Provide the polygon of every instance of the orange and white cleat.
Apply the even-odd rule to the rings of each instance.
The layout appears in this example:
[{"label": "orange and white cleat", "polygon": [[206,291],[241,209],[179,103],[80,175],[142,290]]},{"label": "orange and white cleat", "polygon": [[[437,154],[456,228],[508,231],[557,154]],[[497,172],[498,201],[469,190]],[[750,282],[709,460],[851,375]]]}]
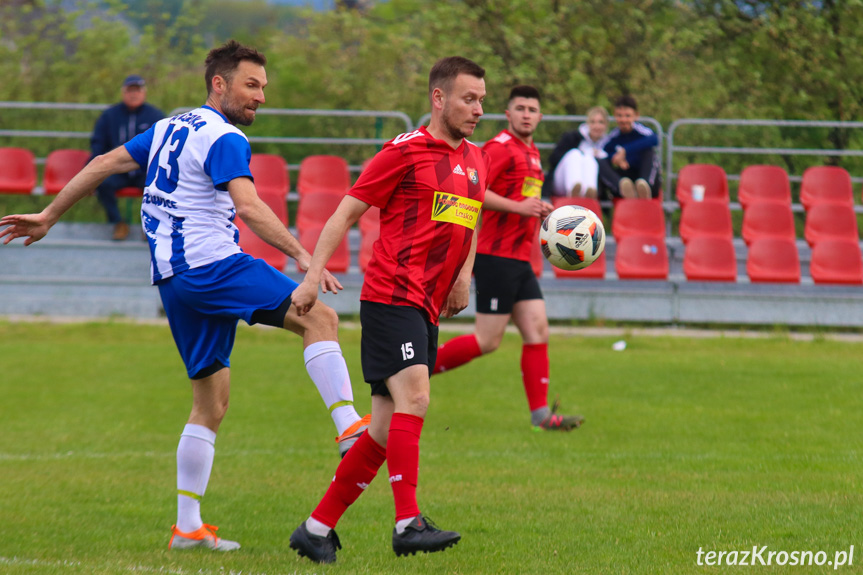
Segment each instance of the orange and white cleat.
[{"label": "orange and white cleat", "polygon": [[368,414],[353,424],[339,436],[335,440],[338,445],[340,457],[344,458],[347,452],[359,438],[362,434],[369,426],[371,419],[371,415]]},{"label": "orange and white cleat", "polygon": [[222,552],[232,551],[241,548],[238,542],[226,540],[219,537],[215,534],[219,527],[205,524],[200,528],[193,532],[187,533],[180,531],[174,524],[172,527],[172,536],[169,542],[169,549],[190,549],[199,547]]}]

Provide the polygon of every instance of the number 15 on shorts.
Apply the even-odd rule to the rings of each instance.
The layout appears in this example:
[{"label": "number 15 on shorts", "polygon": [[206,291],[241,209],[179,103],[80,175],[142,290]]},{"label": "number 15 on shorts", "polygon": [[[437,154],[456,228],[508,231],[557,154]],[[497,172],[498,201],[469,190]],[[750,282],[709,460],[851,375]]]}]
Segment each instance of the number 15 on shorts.
[{"label": "number 15 on shorts", "polygon": [[408,360],[414,358],[414,352],[412,342],[406,342],[401,345],[401,351],[403,360]]}]

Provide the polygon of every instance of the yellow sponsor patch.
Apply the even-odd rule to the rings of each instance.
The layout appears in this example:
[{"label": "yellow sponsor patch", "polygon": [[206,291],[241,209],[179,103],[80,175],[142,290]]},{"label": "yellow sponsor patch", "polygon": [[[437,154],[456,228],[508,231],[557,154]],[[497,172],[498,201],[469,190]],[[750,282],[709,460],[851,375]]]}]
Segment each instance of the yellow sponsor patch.
[{"label": "yellow sponsor patch", "polygon": [[482,204],[478,201],[472,199],[437,191],[434,195],[434,204],[432,216],[432,221],[439,221],[460,225],[470,229],[474,229],[479,217]]},{"label": "yellow sponsor patch", "polygon": [[524,180],[522,190],[522,195],[528,197],[540,197],[543,181],[536,178],[530,177],[526,177]]}]

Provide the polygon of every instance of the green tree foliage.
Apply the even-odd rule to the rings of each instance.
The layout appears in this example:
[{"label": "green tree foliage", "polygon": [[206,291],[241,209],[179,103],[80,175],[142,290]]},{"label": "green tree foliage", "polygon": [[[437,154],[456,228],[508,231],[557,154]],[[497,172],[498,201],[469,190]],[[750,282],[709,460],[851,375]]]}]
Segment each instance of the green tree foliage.
[{"label": "green tree foliage", "polygon": [[115,100],[120,79],[133,70],[148,77],[151,98],[166,108],[200,101],[200,69],[206,50],[232,36],[257,46],[270,56],[270,106],[401,110],[417,117],[427,110],[426,71],[437,58],[457,53],[473,58],[488,69],[489,106],[499,111],[512,84],[536,83],[546,96],[545,110],[554,113],[581,113],[594,103],[608,105],[620,93],[637,95],[643,112],[666,123],[678,117],[749,117],[850,120],[861,116],[863,0],[780,1],[714,0],[629,0],[624,2],[543,0],[397,0],[363,3],[363,10],[349,9],[345,2],[333,11],[317,12],[255,0],[91,0],[72,12],[59,0],[7,0],[0,5],[0,97],[4,100],[107,102]]},{"label": "green tree foliage", "polygon": [[151,97],[157,105],[167,105],[162,100],[188,104],[193,93],[191,78],[199,75],[200,64],[207,48],[200,35],[193,33],[200,16],[194,3],[185,3],[179,15],[166,12],[155,15],[146,26],[134,27],[125,15],[127,6],[115,0],[83,3],[79,10],[69,11],[57,0],[15,0],[0,4],[0,73],[4,79],[0,89],[0,100],[108,103],[118,100],[122,78],[131,73],[139,73],[147,79]]}]

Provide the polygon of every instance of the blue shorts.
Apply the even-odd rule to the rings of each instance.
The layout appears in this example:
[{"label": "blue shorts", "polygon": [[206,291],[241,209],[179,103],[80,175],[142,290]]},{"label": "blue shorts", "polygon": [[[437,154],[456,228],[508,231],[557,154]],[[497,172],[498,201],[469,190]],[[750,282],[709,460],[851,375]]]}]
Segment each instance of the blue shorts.
[{"label": "blue shorts", "polygon": [[275,310],[288,301],[298,284],[262,260],[240,253],[214,263],[184,271],[158,283],[161,298],[174,339],[190,378],[217,362],[228,368],[238,320],[242,319],[251,325],[258,322],[252,319],[257,310]]}]

